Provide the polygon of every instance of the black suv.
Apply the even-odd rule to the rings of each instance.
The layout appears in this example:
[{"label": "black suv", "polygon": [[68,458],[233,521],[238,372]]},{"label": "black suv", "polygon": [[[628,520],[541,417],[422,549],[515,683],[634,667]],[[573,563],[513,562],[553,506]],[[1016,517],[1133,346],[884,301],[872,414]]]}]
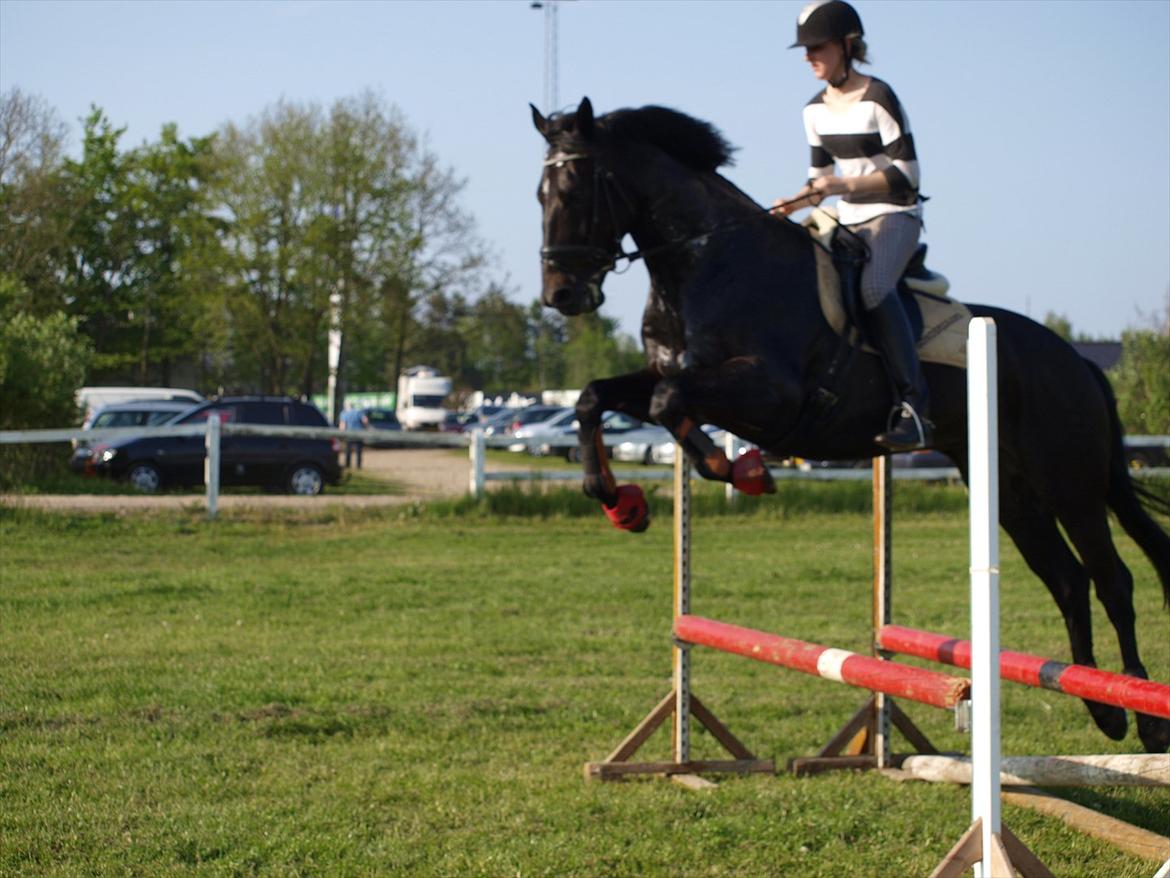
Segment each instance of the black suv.
[{"label": "black suv", "polygon": [[[312,439],[283,436],[221,435],[221,481],[222,485],[254,485],[278,487],[295,494],[318,495],[326,483],[335,484],[341,476],[338,455],[340,444],[336,439]],[[149,494],[165,487],[198,485],[204,482],[205,439],[203,435],[132,438],[95,445],[86,472],[127,480],[136,488]],[[222,423],[330,427],[322,413],[311,404],[284,397],[231,397],[207,401],[167,422],[168,426],[203,423],[214,413]]]}]

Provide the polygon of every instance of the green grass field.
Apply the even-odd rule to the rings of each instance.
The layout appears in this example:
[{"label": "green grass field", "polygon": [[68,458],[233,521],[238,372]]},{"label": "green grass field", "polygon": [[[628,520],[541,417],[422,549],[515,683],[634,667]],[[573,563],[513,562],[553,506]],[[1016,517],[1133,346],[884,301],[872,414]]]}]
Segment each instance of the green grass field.
[{"label": "green grass field", "polygon": [[[598,514],[485,517],[488,501],[370,512],[225,512],[211,523],[197,511],[125,516],[0,512],[0,873],[7,875],[797,876],[911,876],[928,874],[969,822],[969,794],[959,787],[893,783],[872,773],[720,779],[718,790],[697,793],[657,780],[586,785],[581,764],[602,758],[669,688],[670,529],[663,515],[644,536],[617,533]],[[800,514],[795,492],[779,513],[696,517],[694,561],[695,613],[860,651],[868,644],[871,521],[863,512]],[[724,655],[696,651],[694,689],[751,748],[777,762],[816,751],[863,700],[861,691]],[[895,542],[895,621],[961,635],[967,627],[967,537],[959,490],[951,499],[898,515]],[[1134,731],[1120,744],[1103,738],[1074,699],[1006,684],[1003,694],[1004,754],[1128,752],[1140,750]],[[1058,876],[1148,877],[1156,868],[1039,815],[1008,806],[1004,819]],[[1025,569],[1005,537],[1002,581],[1003,645],[1066,658],[1063,624],[1047,592]],[[1152,570],[1130,542],[1121,547],[1136,576],[1139,632],[1152,676],[1170,681],[1170,626]],[[1079,792],[1075,799],[1147,828],[1170,835],[1170,802],[1165,792],[1117,788]],[[942,749],[967,749],[949,714],[909,704],[906,709]],[[1101,666],[1117,668],[1117,647],[1104,614],[1093,608]],[[499,511],[524,511],[523,491],[496,500]],[[709,736],[696,735],[696,758],[718,754]],[[670,755],[663,732],[644,751],[653,758]],[[813,509],[833,507],[829,489],[815,485]]]}]

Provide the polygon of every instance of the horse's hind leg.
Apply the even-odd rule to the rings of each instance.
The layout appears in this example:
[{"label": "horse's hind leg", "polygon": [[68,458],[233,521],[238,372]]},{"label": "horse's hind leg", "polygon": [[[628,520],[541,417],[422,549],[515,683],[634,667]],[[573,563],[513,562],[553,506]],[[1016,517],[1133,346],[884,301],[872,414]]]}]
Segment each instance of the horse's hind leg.
[{"label": "horse's hind leg", "polygon": [[[1095,513],[1081,511],[1061,515],[1061,521],[1093,581],[1096,593],[1117,633],[1123,665],[1123,673],[1148,680],[1148,674],[1139,654],[1136,637],[1133,598],[1133,577],[1115,548],[1103,504]],[[1170,720],[1137,713],[1138,734],[1148,752],[1165,752],[1170,746]]]},{"label": "horse's hind leg", "polygon": [[[1001,478],[1001,523],[1012,538],[1031,570],[1043,581],[1055,600],[1064,618],[1072,652],[1072,660],[1078,664],[1096,666],[1092,645],[1091,612],[1089,602],[1089,574],[1074,555],[1059,530],[1052,514],[1041,508],[1029,494],[1009,488],[1015,480]],[[1086,700],[1085,704],[1098,727],[1111,739],[1120,740],[1125,737],[1127,725],[1126,712],[1120,708]]]}]

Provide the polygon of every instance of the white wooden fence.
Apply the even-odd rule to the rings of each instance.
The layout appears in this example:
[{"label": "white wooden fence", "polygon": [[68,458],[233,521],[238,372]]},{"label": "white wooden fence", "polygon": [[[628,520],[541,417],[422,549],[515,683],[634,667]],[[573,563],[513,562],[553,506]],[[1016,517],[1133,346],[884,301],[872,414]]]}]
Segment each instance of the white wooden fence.
[{"label": "white wooden fence", "polygon": [[[226,435],[278,436],[313,439],[337,439],[347,442],[363,442],[383,448],[467,448],[469,453],[468,492],[477,497],[482,495],[488,481],[576,481],[582,478],[580,469],[553,470],[549,469],[486,472],[486,448],[515,447],[517,439],[507,436],[486,436],[479,430],[460,434],[362,430],[234,423],[221,423],[214,414],[206,422],[176,426],[132,427],[85,430],[78,428],[17,431],[0,431],[0,445],[19,444],[61,443],[79,440],[90,443],[129,438],[204,435],[206,452],[204,470],[208,515],[213,518],[218,513],[220,437]],[[776,480],[870,480],[873,474],[869,468],[822,469],[774,468],[769,469]],[[901,480],[958,480],[958,468],[892,468],[893,478]],[[645,481],[673,478],[671,469],[642,468],[635,470],[614,470],[618,480]],[[1170,436],[1127,436],[1128,445],[1170,447]],[[1170,475],[1170,468],[1151,468],[1132,472],[1141,475]],[[726,489],[729,500],[735,495],[729,484]],[[728,435],[728,452],[735,439]]]}]

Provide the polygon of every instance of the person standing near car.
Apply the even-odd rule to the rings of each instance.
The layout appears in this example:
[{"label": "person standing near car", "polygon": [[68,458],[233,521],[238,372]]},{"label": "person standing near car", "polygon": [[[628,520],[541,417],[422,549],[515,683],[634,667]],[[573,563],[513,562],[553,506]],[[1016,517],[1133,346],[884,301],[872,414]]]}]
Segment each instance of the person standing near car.
[{"label": "person standing near car", "polygon": [[886,430],[873,438],[875,442],[895,452],[927,447],[932,441],[928,391],[917,353],[913,332],[896,290],[900,278],[917,247],[922,224],[918,161],[906,114],[892,88],[880,79],[859,73],[853,65],[868,62],[861,19],[855,9],[843,0],[818,0],[805,6],[798,17],[796,42],[790,48],[803,47],[814,76],[827,84],[804,108],[804,122],[811,153],[808,182],[793,198],[775,202],[773,212],[786,216],[803,207],[819,205],[825,197],[839,194],[838,221],[867,245],[871,256],[862,269],[861,288],[867,334],[881,353],[898,397]]},{"label": "person standing near car", "polygon": [[[364,410],[351,410],[343,413],[339,429],[348,430],[364,430],[369,429],[369,418]],[[364,443],[360,440],[346,440],[345,447],[345,465],[347,469],[351,467],[352,460],[356,456],[356,468],[361,470]]]}]

